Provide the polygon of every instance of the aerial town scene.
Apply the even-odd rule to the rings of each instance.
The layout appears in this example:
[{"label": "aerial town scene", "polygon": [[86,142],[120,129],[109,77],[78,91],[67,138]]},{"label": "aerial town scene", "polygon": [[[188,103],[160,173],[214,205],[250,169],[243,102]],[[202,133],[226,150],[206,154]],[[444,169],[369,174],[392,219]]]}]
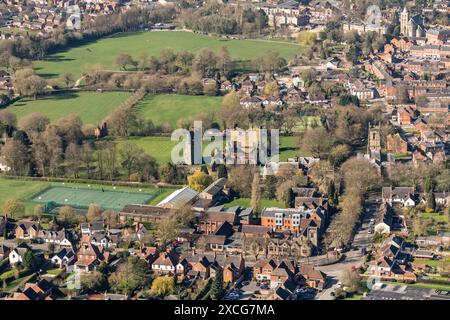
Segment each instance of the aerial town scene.
[{"label": "aerial town scene", "polygon": [[0,300],[166,300],[264,304],[277,300],[450,300],[450,0],[0,0]]}]

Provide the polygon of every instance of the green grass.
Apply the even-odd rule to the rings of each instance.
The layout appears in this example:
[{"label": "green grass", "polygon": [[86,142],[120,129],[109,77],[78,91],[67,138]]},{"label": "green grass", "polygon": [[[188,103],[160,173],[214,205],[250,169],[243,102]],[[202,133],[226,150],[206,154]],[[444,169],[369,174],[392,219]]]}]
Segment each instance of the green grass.
[{"label": "green grass", "polygon": [[43,61],[36,61],[34,65],[40,75],[50,78],[57,78],[65,72],[69,72],[79,77],[87,65],[100,64],[109,70],[119,70],[114,61],[119,53],[129,53],[137,61],[141,54],[145,52],[151,55],[159,55],[164,48],[171,48],[176,52],[184,50],[195,52],[203,48],[209,48],[216,50],[223,46],[227,47],[232,57],[238,60],[246,60],[251,59],[270,50],[277,51],[282,57],[289,59],[302,51],[298,44],[255,40],[229,40],[217,38],[186,32],[140,32],[119,34],[51,55]]},{"label": "green grass", "polygon": [[102,93],[94,92],[74,92],[54,95],[49,95],[36,100],[28,99],[22,99],[16,102],[7,109],[15,113],[18,119],[35,112],[38,112],[48,117],[54,123],[62,117],[72,113],[78,115],[84,124],[96,124],[101,121],[121,103],[129,96],[129,93],[121,92],[106,92]]},{"label": "green grass", "polygon": [[[35,181],[29,181],[12,179],[8,179],[0,178],[0,208],[2,208],[5,202],[9,199],[13,198],[17,198],[23,200],[28,196],[33,193],[37,192],[49,184],[45,182]],[[27,212],[31,213],[35,205],[30,202],[25,202],[26,210]]]},{"label": "green grass", "polygon": [[280,136],[280,150],[279,161],[287,161],[288,158],[299,156],[311,156],[301,151],[299,147],[300,143],[300,137],[296,136]]},{"label": "green grass", "polygon": [[[230,207],[237,206],[246,207],[250,207],[251,199],[249,198],[239,198],[223,205],[228,208]],[[261,205],[263,208],[272,207],[278,207],[285,208],[284,204],[276,200],[262,199],[261,201]]]},{"label": "green grass", "polygon": [[138,115],[152,120],[155,125],[160,125],[168,123],[175,129],[177,126],[178,119],[183,118],[194,117],[200,113],[205,112],[218,112],[222,103],[222,97],[197,96],[177,95],[150,95],[136,105],[135,110]]},{"label": "green grass", "polygon": [[173,188],[175,189],[170,188],[166,188],[168,189],[165,189],[161,192],[158,194],[147,203],[150,205],[156,205],[172,193],[177,189]]},{"label": "green grass", "polygon": [[9,283],[6,288],[5,291],[13,291],[17,288],[22,286],[26,283],[37,274],[33,273],[31,275],[25,276],[14,280]]},{"label": "green grass", "polygon": [[447,215],[443,214],[436,213],[422,212],[419,215],[420,218],[425,219],[433,219],[437,222],[448,222],[448,218]]},{"label": "green grass", "polygon": [[441,267],[443,263],[450,263],[450,258],[447,258],[443,260],[421,260],[417,259],[413,261],[416,263],[420,263],[428,265],[432,267]]},{"label": "green grass", "polygon": [[170,137],[157,137],[151,136],[153,137],[145,137],[131,138],[127,140],[119,140],[119,146],[128,141],[133,143],[144,150],[148,154],[154,157],[159,164],[163,164],[171,161],[171,149],[178,143],[175,141],[171,141]]},{"label": "green grass", "polygon": [[60,274],[64,271],[64,269],[60,269],[59,268],[55,269],[51,269],[46,271],[46,274],[54,276],[58,276]]},{"label": "green grass", "polygon": [[0,280],[2,281],[6,279],[11,277],[12,275],[13,277],[16,271],[12,269],[13,270],[9,270],[4,272],[0,275]]}]

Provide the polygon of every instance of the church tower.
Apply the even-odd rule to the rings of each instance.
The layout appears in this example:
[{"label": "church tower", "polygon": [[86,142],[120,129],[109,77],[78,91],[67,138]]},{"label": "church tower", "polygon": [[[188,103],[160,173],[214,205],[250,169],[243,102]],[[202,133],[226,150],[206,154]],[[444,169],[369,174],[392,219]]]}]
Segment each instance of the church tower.
[{"label": "church tower", "polygon": [[368,154],[371,154],[372,151],[376,152],[380,152],[381,150],[381,142],[380,125],[376,125],[372,126],[369,122],[368,141],[368,145],[367,143],[368,150]]},{"label": "church tower", "polygon": [[406,7],[405,6],[401,14],[400,15],[400,33],[404,35],[405,36],[409,36],[408,26],[409,24],[409,14]]}]

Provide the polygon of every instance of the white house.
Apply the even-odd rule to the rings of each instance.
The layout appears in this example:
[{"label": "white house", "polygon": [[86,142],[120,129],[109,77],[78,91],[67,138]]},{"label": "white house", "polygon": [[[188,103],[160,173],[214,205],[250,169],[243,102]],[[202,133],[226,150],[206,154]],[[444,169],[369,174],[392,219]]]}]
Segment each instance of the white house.
[{"label": "white house", "polygon": [[92,235],[98,233],[104,232],[104,226],[103,221],[94,221],[90,223],[82,223],[80,226],[82,235]]},{"label": "white house", "polygon": [[388,203],[391,205],[397,203],[399,203],[406,207],[411,207],[416,205],[416,195],[413,187],[382,187],[382,197],[383,201]]},{"label": "white house", "polygon": [[14,265],[18,263],[22,263],[24,254],[30,249],[25,243],[23,243],[11,250],[8,256],[9,258],[9,263],[12,265]]},{"label": "white house", "polygon": [[380,206],[376,214],[376,220],[374,228],[375,233],[386,234],[390,234],[392,223],[392,210],[390,205],[386,202],[385,202],[380,205]]},{"label": "white house", "polygon": [[75,259],[75,254],[72,248],[61,248],[51,259],[51,261],[54,265],[58,265],[61,269],[61,267],[66,266],[72,263]]}]

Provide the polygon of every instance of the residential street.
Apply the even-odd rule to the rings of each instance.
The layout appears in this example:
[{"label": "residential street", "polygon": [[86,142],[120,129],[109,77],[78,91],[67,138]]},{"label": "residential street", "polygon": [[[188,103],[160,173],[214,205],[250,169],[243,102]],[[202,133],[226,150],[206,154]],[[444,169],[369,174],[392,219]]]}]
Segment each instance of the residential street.
[{"label": "residential street", "polygon": [[358,227],[353,240],[352,245],[353,250],[345,253],[343,260],[339,263],[326,266],[317,267],[328,275],[330,279],[325,290],[316,296],[316,300],[330,300],[335,298],[331,294],[333,288],[341,279],[342,272],[347,268],[356,267],[362,260],[363,255],[362,250],[367,250],[373,239],[373,234],[369,234],[368,230],[370,219],[373,219],[379,204],[379,197],[374,196],[370,196],[368,200],[366,200],[364,212],[361,218],[361,222]]}]

